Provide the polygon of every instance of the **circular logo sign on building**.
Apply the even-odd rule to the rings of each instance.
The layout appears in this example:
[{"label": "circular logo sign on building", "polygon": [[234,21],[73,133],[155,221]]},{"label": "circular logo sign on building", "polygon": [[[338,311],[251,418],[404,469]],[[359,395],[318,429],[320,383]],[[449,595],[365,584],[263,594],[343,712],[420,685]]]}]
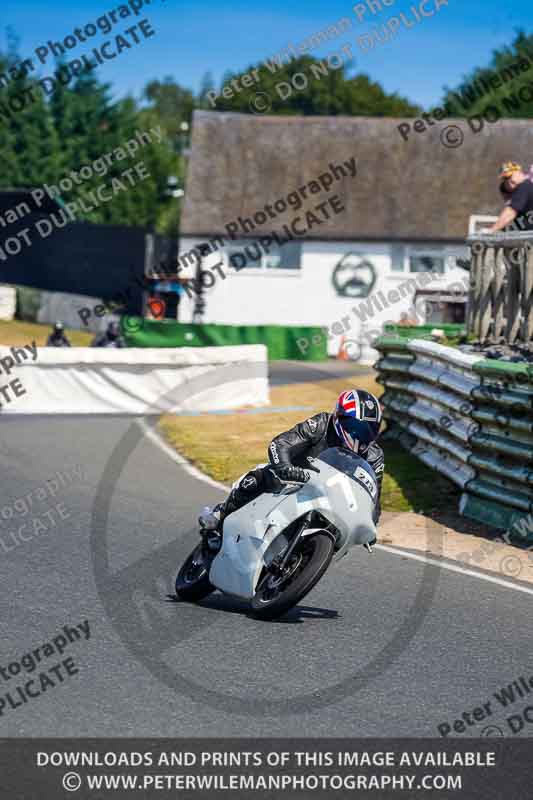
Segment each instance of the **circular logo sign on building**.
[{"label": "circular logo sign on building", "polygon": [[335,268],[332,275],[332,282],[337,294],[343,297],[356,298],[364,298],[368,297],[375,285],[377,277],[376,269],[372,263],[360,254],[356,253],[346,253],[342,258]]}]

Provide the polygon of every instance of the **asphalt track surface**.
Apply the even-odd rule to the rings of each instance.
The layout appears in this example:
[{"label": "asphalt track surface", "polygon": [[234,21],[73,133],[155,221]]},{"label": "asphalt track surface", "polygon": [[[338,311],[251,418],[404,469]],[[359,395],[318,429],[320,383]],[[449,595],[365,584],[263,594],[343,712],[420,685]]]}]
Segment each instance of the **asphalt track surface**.
[{"label": "asphalt track surface", "polygon": [[365,375],[372,374],[373,370],[371,366],[362,365],[354,361],[345,361],[333,359],[328,359],[327,361],[315,362],[292,361],[288,360],[269,362],[269,381],[271,386],[339,378],[360,374]]},{"label": "asphalt track surface", "polygon": [[[33,516],[61,501],[71,516],[1,555],[3,612],[0,623],[0,665],[6,665],[55,637],[64,626],[89,620],[91,637],[69,644],[62,657],[72,656],[79,672],[16,709],[4,708],[0,720],[0,736],[392,736],[438,736],[437,725],[485,703],[495,691],[521,676],[531,676],[531,595],[378,550],[371,557],[360,547],[331,568],[311,594],[280,623],[260,623],[246,615],[246,605],[215,594],[200,607],[168,600],[176,570],[197,540],[194,523],[198,508],[221,498],[222,491],[197,479],[145,436],[135,444],[136,423],[122,418],[28,418],[16,420],[0,419],[1,508],[41,486],[57,472],[82,465],[84,476],[61,489],[55,498],[34,504]],[[504,717],[527,706],[527,698],[516,703],[506,714],[493,699],[494,714],[463,735],[479,735],[488,722],[505,728]],[[92,509],[97,495],[111,494],[107,523]],[[120,464],[115,447],[128,430],[131,453]],[[2,696],[20,677],[0,680]],[[40,670],[59,661],[51,656],[39,665]],[[1,519],[2,535],[15,526]],[[109,480],[101,481],[107,464]]]}]

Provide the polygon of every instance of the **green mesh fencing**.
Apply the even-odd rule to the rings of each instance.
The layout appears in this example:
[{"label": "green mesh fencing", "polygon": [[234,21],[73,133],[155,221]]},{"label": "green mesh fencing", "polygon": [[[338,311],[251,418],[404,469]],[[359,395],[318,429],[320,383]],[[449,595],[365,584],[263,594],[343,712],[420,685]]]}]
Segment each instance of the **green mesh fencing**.
[{"label": "green mesh fencing", "polygon": [[122,317],[121,326],[128,347],[203,347],[263,344],[267,347],[269,360],[298,360],[319,361],[327,359],[327,337],[324,329],[319,327],[262,325],[258,326],[237,326],[229,325],[180,323],[167,320],[155,321],[131,317]]},{"label": "green mesh fencing", "polygon": [[386,334],[393,334],[405,338],[430,338],[433,330],[437,329],[443,331],[446,337],[452,339],[466,334],[466,329],[464,324],[443,323],[437,323],[433,324],[429,324],[413,326],[405,326],[394,324],[388,324],[383,327]]}]

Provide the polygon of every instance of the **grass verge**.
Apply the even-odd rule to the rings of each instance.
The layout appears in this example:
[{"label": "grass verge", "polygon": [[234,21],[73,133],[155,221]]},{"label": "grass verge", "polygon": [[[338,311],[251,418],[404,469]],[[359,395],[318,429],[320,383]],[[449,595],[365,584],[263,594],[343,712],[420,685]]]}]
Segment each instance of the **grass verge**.
[{"label": "grass verge", "polygon": [[[180,417],[165,415],[159,423],[162,433],[172,446],[204,472],[219,481],[230,484],[254,465],[268,460],[267,447],[274,436],[315,413],[332,409],[338,394],[350,384],[372,392],[379,396],[383,391],[373,376],[359,376],[276,387],[271,388],[271,401],[273,406],[309,406],[308,411],[268,412],[260,414],[207,415],[200,417]],[[454,485],[394,443],[384,442],[386,465],[382,497],[383,510],[395,512],[413,511],[435,516],[457,508],[458,492]],[[21,346],[35,340],[38,346],[44,346],[52,326],[15,320],[0,322],[0,345]],[[66,333],[73,346],[88,346],[93,338],[91,333],[69,329]]]},{"label": "grass verge", "polygon": [[[274,387],[270,390],[272,406],[310,406],[307,411],[273,412],[258,414],[207,415],[200,417],[183,417],[166,415],[159,421],[160,430],[171,445],[202,471],[219,481],[229,484],[258,463],[268,462],[267,447],[274,436],[315,413],[332,409],[340,392],[349,384],[372,392],[379,396],[383,390],[372,375]],[[432,515],[457,508],[458,492],[453,484],[430,469],[395,443],[383,442],[386,464],[382,495],[383,510],[397,512],[413,511]]]},{"label": "grass verge", "polygon": [[[44,324],[15,320],[10,321],[0,321],[0,345],[9,346],[22,346],[28,343],[35,341],[37,346],[44,346],[52,328],[51,324]],[[94,336],[94,334],[72,329],[66,329],[66,335],[73,346],[89,346]]]}]

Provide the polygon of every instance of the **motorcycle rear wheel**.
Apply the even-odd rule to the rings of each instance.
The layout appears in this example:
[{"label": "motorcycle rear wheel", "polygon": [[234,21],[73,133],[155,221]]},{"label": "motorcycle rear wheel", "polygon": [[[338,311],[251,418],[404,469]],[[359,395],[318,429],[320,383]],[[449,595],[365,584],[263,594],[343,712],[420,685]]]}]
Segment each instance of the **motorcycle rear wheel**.
[{"label": "motorcycle rear wheel", "polygon": [[334,543],[331,537],[326,533],[318,532],[307,537],[302,538],[292,555],[283,575],[277,578],[268,571],[261,580],[251,603],[253,613],[256,618],[267,620],[278,618],[294,606],[310,592],[326,571],[332,559],[334,550]]},{"label": "motorcycle rear wheel", "polygon": [[193,602],[199,601],[214,591],[214,588],[209,581],[209,570],[212,560],[205,552],[203,544],[201,542],[188,557],[180,569],[177,576],[175,585],[176,593],[180,599]]}]

